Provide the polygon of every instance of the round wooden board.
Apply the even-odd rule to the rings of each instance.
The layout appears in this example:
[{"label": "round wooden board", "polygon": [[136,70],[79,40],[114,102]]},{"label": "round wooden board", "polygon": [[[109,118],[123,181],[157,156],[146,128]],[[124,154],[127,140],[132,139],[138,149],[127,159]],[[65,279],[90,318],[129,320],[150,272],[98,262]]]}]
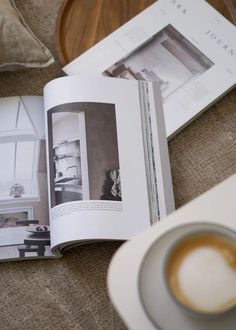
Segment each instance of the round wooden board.
[{"label": "round wooden board", "polygon": [[[92,46],[115,30],[143,10],[155,2],[155,0],[65,0],[59,12],[56,27],[56,44],[59,60],[62,66],[67,64],[80,55]],[[209,0],[207,1],[229,19],[231,18],[229,13],[222,0]]]},{"label": "round wooden board", "polygon": [[57,21],[56,32],[56,42],[59,58],[61,65],[65,65],[115,30],[143,10],[155,2],[155,0],[65,0],[60,10]]}]

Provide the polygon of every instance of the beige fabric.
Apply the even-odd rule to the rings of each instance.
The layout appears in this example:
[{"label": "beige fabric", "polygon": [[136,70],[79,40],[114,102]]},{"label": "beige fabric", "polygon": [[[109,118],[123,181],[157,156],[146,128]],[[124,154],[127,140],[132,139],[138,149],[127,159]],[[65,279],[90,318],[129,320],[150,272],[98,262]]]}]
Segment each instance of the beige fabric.
[{"label": "beige fabric", "polygon": [[16,7],[13,0],[1,0],[0,9],[0,71],[5,71],[14,70],[22,68],[43,67],[47,66],[53,62],[54,60],[50,52],[32,32],[25,22],[22,16]]},{"label": "beige fabric", "polygon": [[[17,262],[0,264],[0,330],[95,330],[99,329],[110,330],[112,322],[110,302],[108,297],[106,277],[110,260],[121,243],[112,242],[103,243],[80,246],[69,251],[59,260],[50,260]],[[199,117],[169,142],[171,165],[174,187],[175,198],[177,207],[181,206],[224,179],[236,172],[236,89]],[[63,0],[15,0],[16,5],[32,30],[57,58],[54,33],[57,14]],[[33,94],[40,95],[46,82],[63,74],[57,59],[54,64],[46,68],[25,70],[0,73],[0,97],[7,96]],[[118,321],[117,329],[121,330],[125,327]],[[125,276],[125,270],[121,276]],[[224,204],[222,200],[222,208]]]}]

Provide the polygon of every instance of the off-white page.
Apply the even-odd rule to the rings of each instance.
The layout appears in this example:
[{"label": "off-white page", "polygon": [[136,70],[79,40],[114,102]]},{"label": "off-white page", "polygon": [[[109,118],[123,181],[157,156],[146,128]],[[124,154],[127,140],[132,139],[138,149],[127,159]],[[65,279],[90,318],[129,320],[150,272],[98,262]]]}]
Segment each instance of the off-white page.
[{"label": "off-white page", "polygon": [[[82,241],[97,239],[129,239],[150,225],[150,217],[145,168],[139,95],[138,90],[138,82],[132,82],[109,78],[85,79],[81,80],[76,77],[65,77],[49,82],[44,91],[45,107],[48,131],[47,139],[48,143],[48,165],[50,181],[49,194],[50,198],[49,202],[51,206],[50,217],[52,247],[68,242],[81,240]],[[122,201],[94,199],[94,186],[90,181],[94,178],[91,168],[95,165],[90,162],[90,156],[98,151],[89,141],[90,135],[89,111],[94,111],[95,103],[97,115],[104,113],[108,116],[110,111],[115,111],[119,164],[121,183]],[[87,146],[82,147],[87,153],[87,161],[89,188],[84,187],[83,175],[86,176],[86,170],[82,176],[81,191],[75,189],[72,196],[81,194],[81,200],[66,201],[67,196],[63,201],[63,190],[75,188],[76,174],[71,170],[77,166],[68,166],[64,170],[61,163],[67,160],[71,162],[75,152],[71,152],[73,144],[77,145],[79,139],[81,149],[84,134],[86,135]],[[169,162],[165,164],[157,164],[161,171],[168,179],[158,179],[158,183],[165,186],[160,187],[158,193],[170,193],[169,197],[160,198],[160,208],[162,215],[173,210],[173,195],[170,177],[166,170],[169,166]],[[80,136],[72,132],[74,128],[65,134],[71,138],[65,138],[64,132],[68,118],[78,112],[84,112],[86,133],[82,133],[84,128],[79,128]],[[106,152],[99,162],[95,161],[98,167],[105,157],[108,157]],[[94,130],[90,136],[94,136],[98,124],[94,123]],[[50,129],[55,142],[50,142]],[[104,136],[109,128],[110,124],[103,131]],[[110,106],[114,107],[107,112],[105,108]],[[56,173],[52,173],[52,162]],[[81,153],[81,162],[83,163],[83,153]],[[163,128],[165,122],[159,123]],[[61,153],[62,148],[68,152]],[[163,147],[157,147],[163,152]],[[75,179],[70,179],[73,173]],[[71,181],[74,186],[69,187]],[[74,115],[73,126],[76,120]],[[167,154],[163,159],[168,159]],[[165,170],[160,169],[165,165]],[[154,104],[154,98],[150,101]],[[168,150],[164,148],[166,155]],[[50,159],[53,150],[53,158]],[[164,136],[163,141],[167,142]],[[70,175],[66,175],[69,171]]]},{"label": "off-white page", "polygon": [[178,131],[202,111],[213,103],[235,85],[236,77],[236,28],[204,0],[160,0],[151,6],[73,61],[64,67],[64,71],[69,75],[98,74],[107,74],[128,79],[160,80],[161,84],[164,107],[167,135],[169,137]]}]

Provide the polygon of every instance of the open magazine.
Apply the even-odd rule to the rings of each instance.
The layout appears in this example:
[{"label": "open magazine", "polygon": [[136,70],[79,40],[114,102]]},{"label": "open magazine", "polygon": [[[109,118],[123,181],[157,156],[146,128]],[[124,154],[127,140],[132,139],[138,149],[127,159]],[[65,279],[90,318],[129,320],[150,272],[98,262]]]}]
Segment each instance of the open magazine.
[{"label": "open magazine", "polygon": [[99,240],[124,240],[129,239],[157,221],[174,209],[174,204],[168,151],[159,83],[131,81],[109,78],[89,78],[80,80],[76,77],[64,77],[52,81],[45,86],[43,97],[35,96],[9,97],[0,99],[0,148],[2,157],[0,176],[0,260],[10,260],[59,256],[67,249],[74,245]]},{"label": "open magazine", "polygon": [[70,75],[89,73],[121,78],[139,80],[158,81],[161,85],[167,134],[168,138],[186,125],[204,110],[215,102],[234,86],[236,81],[236,28],[204,0],[159,0],[107,37],[63,68],[66,73]]}]

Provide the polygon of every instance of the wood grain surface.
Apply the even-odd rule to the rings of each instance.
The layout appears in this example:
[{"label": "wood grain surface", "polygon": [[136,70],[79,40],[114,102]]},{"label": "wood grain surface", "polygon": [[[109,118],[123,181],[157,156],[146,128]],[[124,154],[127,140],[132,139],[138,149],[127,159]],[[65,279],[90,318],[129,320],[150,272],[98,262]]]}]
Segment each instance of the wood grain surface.
[{"label": "wood grain surface", "polygon": [[[155,0],[65,0],[61,8],[57,19],[56,30],[56,46],[60,63],[63,66],[68,63],[115,30],[143,10],[155,2]],[[223,0],[209,0],[207,1],[229,19],[232,19],[230,14]]]}]

